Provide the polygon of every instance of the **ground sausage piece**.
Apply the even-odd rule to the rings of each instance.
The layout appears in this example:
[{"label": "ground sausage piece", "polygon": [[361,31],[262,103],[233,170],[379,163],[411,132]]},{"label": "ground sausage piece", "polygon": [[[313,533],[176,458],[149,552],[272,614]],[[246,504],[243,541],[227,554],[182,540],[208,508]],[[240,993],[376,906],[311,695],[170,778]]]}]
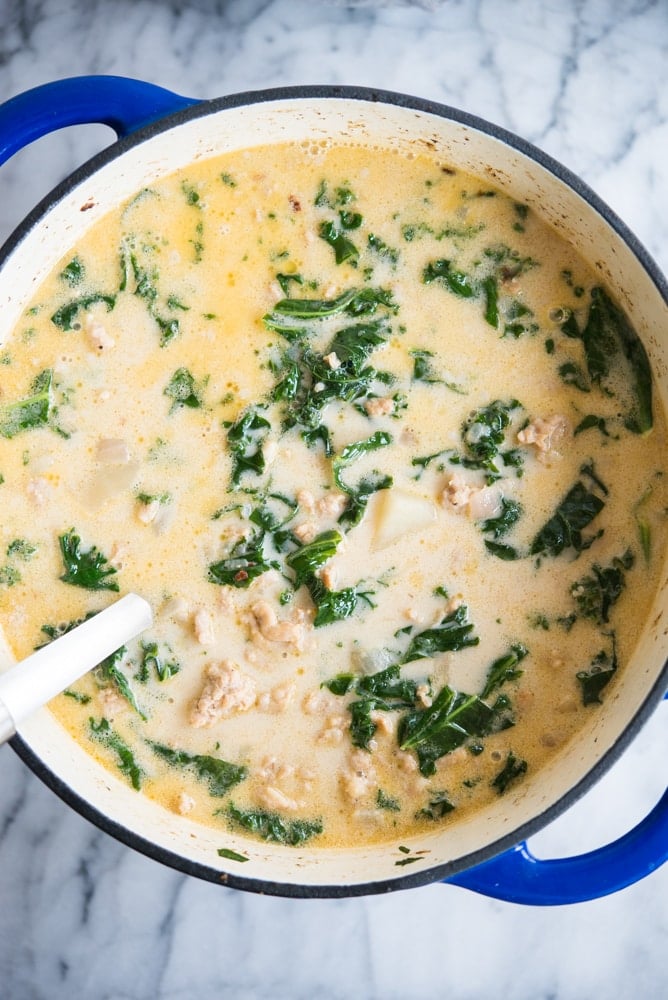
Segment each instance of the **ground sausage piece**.
[{"label": "ground sausage piece", "polygon": [[393,400],[387,397],[374,397],[364,402],[364,408],[370,417],[374,417],[388,415],[394,412],[395,405]]},{"label": "ground sausage piece", "polygon": [[558,447],[568,430],[568,422],[565,417],[557,414],[547,419],[538,418],[518,432],[517,439],[522,444],[535,445],[540,457],[556,453]]},{"label": "ground sausage piece", "polygon": [[255,603],[251,609],[257,628],[262,636],[269,641],[275,642],[300,644],[303,639],[303,627],[301,623],[286,620],[278,621],[276,613],[272,606],[266,602],[261,601]]},{"label": "ground sausage piece", "polygon": [[204,686],[190,713],[190,724],[198,728],[210,726],[217,722],[234,714],[248,711],[256,702],[256,691],[254,682],[229,661],[223,661],[219,663],[212,663],[207,666],[204,673]]}]

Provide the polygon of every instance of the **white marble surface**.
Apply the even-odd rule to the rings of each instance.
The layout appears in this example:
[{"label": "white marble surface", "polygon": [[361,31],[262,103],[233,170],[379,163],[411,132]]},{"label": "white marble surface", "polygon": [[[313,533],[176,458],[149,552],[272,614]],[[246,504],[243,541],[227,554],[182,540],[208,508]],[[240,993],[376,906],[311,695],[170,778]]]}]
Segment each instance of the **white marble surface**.
[{"label": "white marble surface", "polygon": [[[658,997],[668,994],[668,865],[637,885],[606,899],[570,907],[535,909],[492,901],[442,884],[381,897],[336,901],[299,901],[251,896],[195,881],[139,856],[93,828],[64,805],[5,748],[0,751],[0,995],[3,1000],[252,1000],[369,998],[474,1000],[502,996],[512,1000],[586,1000]],[[668,7],[662,0],[423,0],[418,3],[302,0],[0,0],[0,100],[50,79],[86,73],[111,73],[141,77],[188,95],[206,97],[282,84],[341,83],[373,85],[436,99],[491,119],[536,143],[585,178],[631,226],[665,271],[668,267]],[[569,854],[595,846],[627,829],[652,805],[664,788],[668,744],[665,706],[661,706],[630,749],[593,791],[531,842],[537,854]],[[0,169],[0,241],[48,188],[111,138],[106,128],[90,126],[44,139]]]}]

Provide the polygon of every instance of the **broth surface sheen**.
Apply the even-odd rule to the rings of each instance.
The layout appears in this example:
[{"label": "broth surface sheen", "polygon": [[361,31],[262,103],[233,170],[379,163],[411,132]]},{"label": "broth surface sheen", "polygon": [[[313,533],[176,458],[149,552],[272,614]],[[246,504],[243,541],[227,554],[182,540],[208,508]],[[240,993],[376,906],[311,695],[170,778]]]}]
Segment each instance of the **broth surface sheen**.
[{"label": "broth surface sheen", "polygon": [[208,825],[286,844],[337,847],[393,841],[450,824],[529,780],[587,726],[631,656],[656,590],[666,538],[665,417],[652,397],[647,356],[611,293],[531,209],[427,154],[406,155],[352,145],[288,144],[229,154],[194,165],[145,189],[103,220],[57,264],[0,354],[0,493],[3,503],[0,570],[0,622],[17,659],[129,590],[144,595],[154,608],[155,628],[107,660],[50,705],[61,724],[102,764],[168,809]]}]

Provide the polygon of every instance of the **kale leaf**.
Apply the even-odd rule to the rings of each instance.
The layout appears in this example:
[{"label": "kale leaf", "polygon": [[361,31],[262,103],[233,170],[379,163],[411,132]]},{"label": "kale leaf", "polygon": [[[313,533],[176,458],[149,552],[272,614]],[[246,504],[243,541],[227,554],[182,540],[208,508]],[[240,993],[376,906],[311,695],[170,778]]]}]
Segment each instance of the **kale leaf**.
[{"label": "kale leaf", "polygon": [[52,393],[53,373],[52,369],[45,369],[35,377],[31,385],[29,397],[0,406],[0,435],[9,439],[26,430],[48,425],[52,410]]},{"label": "kale leaf", "polygon": [[118,592],[120,587],[117,582],[109,578],[116,574],[116,569],[108,564],[108,560],[94,545],[86,551],[82,551],[80,538],[73,528],[59,537],[59,544],[66,572],[59,579],[66,583],[91,590],[108,590]]},{"label": "kale leaf", "polygon": [[163,744],[152,741],[147,741],[149,745],[157,756],[166,761],[170,766],[192,770],[196,773],[197,777],[207,782],[211,796],[222,797],[233,787],[245,779],[248,772],[245,766],[233,764],[221,758],[199,754],[191,754],[181,750],[177,750]]},{"label": "kale leaf", "polygon": [[242,810],[231,802],[225,812],[232,824],[238,826],[268,842],[273,842],[290,846],[299,846],[323,832],[323,823],[319,820],[305,820],[301,819],[289,820],[284,819],[276,813],[262,810]]},{"label": "kale leaf", "polygon": [[144,773],[135,758],[131,750],[105,718],[101,718],[97,723],[93,718],[89,718],[89,724],[90,732],[92,737],[114,752],[117,756],[117,765],[119,769],[129,780],[134,790],[140,790]]}]

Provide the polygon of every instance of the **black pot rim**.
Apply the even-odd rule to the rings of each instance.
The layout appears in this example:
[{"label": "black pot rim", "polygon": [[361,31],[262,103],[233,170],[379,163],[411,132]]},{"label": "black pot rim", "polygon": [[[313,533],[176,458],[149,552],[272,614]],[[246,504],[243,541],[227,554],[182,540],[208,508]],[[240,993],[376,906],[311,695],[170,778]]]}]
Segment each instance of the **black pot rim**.
[{"label": "black pot rim", "polygon": [[[452,861],[418,871],[403,872],[395,878],[360,883],[308,884],[264,880],[200,864],[166,849],[121,825],[91,804],[51,770],[18,733],[9,744],[36,776],[81,816],[128,847],[171,868],[206,881],[261,894],[294,898],[340,898],[376,894],[417,887],[443,880],[481,864],[536,833],[581,798],[621,756],[664,695],[668,682],[668,663],[667,659],[648,695],[614,743],[604,753],[594,766],[558,801],[490,845]],[[134,147],[191,120],[230,109],[267,102],[340,99],[393,106],[455,122],[500,141],[530,159],[568,186],[608,223],[635,256],[656,287],[660,296],[668,305],[668,282],[642,243],[608,205],[577,175],[528,141],[485,119],[437,102],[392,91],[359,86],[308,85],[273,88],[249,91],[196,103],[141,128],[109,146],[82,165],[38,203],[0,249],[0,268],[39,221],[78,184]]]}]

